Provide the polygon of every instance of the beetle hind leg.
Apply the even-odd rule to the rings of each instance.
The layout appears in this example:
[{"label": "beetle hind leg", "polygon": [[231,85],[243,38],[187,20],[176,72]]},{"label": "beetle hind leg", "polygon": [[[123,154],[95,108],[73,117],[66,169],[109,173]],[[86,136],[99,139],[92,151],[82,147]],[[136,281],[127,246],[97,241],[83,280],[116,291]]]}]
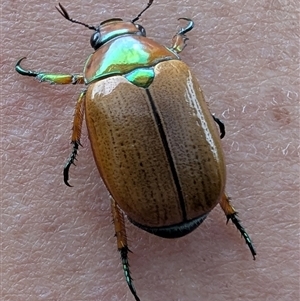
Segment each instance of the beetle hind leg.
[{"label": "beetle hind leg", "polygon": [[18,73],[22,75],[27,76],[35,77],[38,81],[43,82],[47,82],[51,84],[83,84],[84,82],[84,76],[81,74],[58,74],[43,72],[38,72],[30,70],[23,69],[20,65],[21,61],[25,59],[25,57],[24,57],[19,60],[18,60],[16,64],[15,69]]},{"label": "beetle hind leg", "polygon": [[240,221],[237,217],[237,213],[236,211],[231,204],[230,201],[229,197],[224,193],[221,199],[220,204],[221,207],[225,214],[227,218],[227,223],[230,219],[239,231],[244,239],[250,250],[254,260],[255,260],[256,252],[252,242],[248,234],[240,222]]},{"label": "beetle hind leg", "polygon": [[126,229],[125,226],[124,216],[121,210],[113,198],[111,196],[111,209],[112,211],[113,221],[115,228],[115,235],[117,238],[117,246],[119,251],[121,255],[121,258],[123,270],[127,284],[136,301],[140,301],[133,284],[128,261],[128,252],[130,252],[127,243]]},{"label": "beetle hind leg", "polygon": [[79,97],[76,104],[74,118],[73,122],[72,135],[71,144],[73,145],[73,149],[71,154],[66,164],[65,165],[63,172],[64,178],[64,182],[67,186],[72,187],[68,182],[69,178],[69,170],[72,164],[75,165],[74,161],[77,160],[76,157],[78,153],[79,144],[81,146],[80,142],[81,132],[83,120],[84,104],[86,91],[82,91]]}]

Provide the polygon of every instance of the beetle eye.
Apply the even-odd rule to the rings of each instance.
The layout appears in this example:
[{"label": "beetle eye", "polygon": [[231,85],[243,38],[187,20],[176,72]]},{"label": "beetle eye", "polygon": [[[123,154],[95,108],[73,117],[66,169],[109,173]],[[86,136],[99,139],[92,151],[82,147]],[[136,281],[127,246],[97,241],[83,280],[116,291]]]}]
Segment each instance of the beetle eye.
[{"label": "beetle eye", "polygon": [[101,35],[99,31],[97,31],[91,36],[90,43],[93,49],[96,50],[101,46]]},{"label": "beetle eye", "polygon": [[144,36],[145,38],[146,34],[146,31],[144,27],[138,24],[135,24],[136,28],[140,31],[140,35]]}]

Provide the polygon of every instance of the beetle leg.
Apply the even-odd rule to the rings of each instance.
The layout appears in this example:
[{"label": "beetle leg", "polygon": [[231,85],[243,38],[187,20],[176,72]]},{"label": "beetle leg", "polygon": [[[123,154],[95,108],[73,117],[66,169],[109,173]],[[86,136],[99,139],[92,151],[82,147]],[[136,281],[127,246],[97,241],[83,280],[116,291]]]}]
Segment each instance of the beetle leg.
[{"label": "beetle leg", "polygon": [[185,20],[189,22],[187,26],[185,28],[181,28],[172,39],[172,44],[171,48],[175,53],[179,53],[182,52],[186,45],[186,43],[185,42],[189,39],[184,35],[188,32],[193,29],[194,25],[194,23],[191,19],[185,18],[180,18],[177,20]]},{"label": "beetle leg", "polygon": [[123,269],[126,281],[130,290],[134,296],[136,300],[136,301],[140,301],[139,297],[138,297],[132,281],[132,278],[130,272],[128,260],[128,252],[130,252],[127,243],[126,230],[125,225],[124,216],[121,210],[113,198],[111,196],[111,207],[113,219],[114,227],[115,225],[115,235],[117,238],[117,243],[118,251],[120,251],[122,264]]},{"label": "beetle leg", "polygon": [[77,160],[76,157],[78,152],[78,148],[80,144],[81,131],[82,127],[83,119],[84,106],[85,98],[86,91],[82,91],[80,94],[76,104],[74,117],[73,124],[72,133],[71,144],[73,145],[73,149],[71,154],[66,164],[65,165],[63,173],[64,177],[64,182],[67,186],[72,187],[68,182],[69,178],[69,171],[71,164],[75,165],[74,161]]},{"label": "beetle leg", "polygon": [[221,135],[220,133],[220,139],[224,138],[225,134],[225,126],[223,122],[218,118],[213,115],[212,116],[213,118],[216,123],[218,124],[220,131]]},{"label": "beetle leg", "polygon": [[236,211],[231,204],[230,201],[229,197],[224,193],[221,199],[220,204],[221,207],[225,214],[227,218],[227,223],[230,219],[231,220],[241,234],[249,248],[252,254],[254,260],[255,260],[256,252],[254,248],[253,244],[249,236],[237,217],[237,213]]},{"label": "beetle leg", "polygon": [[81,74],[58,74],[42,72],[38,72],[30,70],[23,69],[20,65],[21,61],[25,59],[25,57],[23,57],[16,63],[15,70],[20,74],[26,76],[30,76],[35,77],[38,81],[43,82],[48,82],[51,84],[84,84],[84,76]]}]

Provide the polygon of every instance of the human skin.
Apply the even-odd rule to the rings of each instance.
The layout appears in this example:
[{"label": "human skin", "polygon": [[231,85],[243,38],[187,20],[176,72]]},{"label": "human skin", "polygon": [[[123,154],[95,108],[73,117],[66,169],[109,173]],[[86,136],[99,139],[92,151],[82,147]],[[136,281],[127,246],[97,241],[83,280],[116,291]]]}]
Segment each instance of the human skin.
[{"label": "human skin", "polygon": [[[180,239],[168,240],[153,236],[126,222],[130,252],[129,259],[134,283],[141,301],[170,301],[275,300],[286,301],[299,299],[299,161],[298,157],[299,123],[299,56],[297,13],[297,1],[291,1],[285,6],[279,2],[222,1],[165,1],[156,1],[138,22],[146,28],[147,35],[168,46],[178,27],[177,17],[191,17],[195,22],[195,27],[188,35],[188,45],[181,55],[199,80],[212,112],[225,122],[227,133],[222,142],[227,164],[227,191],[257,249],[257,260],[253,261],[250,252],[234,226],[226,223],[226,218],[219,207],[215,208],[202,225],[192,233]],[[31,78],[22,77],[14,71],[14,66],[19,57],[28,56],[22,64],[24,68],[54,72],[81,72],[85,60],[92,50],[89,46],[90,30],[67,21],[55,10],[56,1],[6,1],[2,3],[1,112],[1,295],[1,300],[14,301],[56,300],[89,301],[103,300],[134,301],[124,279],[115,240],[108,194],[95,166],[85,126],[82,135],[80,151],[76,167],[72,166],[70,174],[71,189],[63,184],[62,168],[71,151],[70,138],[75,101],[82,87],[41,84]],[[112,17],[134,18],[145,4],[140,1],[94,2],[88,5],[75,0],[71,3],[63,2],[71,17],[93,25]]]}]

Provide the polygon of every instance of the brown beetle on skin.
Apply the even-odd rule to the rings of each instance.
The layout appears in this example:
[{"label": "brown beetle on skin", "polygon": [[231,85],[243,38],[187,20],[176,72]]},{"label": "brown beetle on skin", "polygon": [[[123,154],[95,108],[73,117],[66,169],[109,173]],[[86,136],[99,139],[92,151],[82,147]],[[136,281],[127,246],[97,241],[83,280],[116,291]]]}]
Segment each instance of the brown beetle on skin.
[{"label": "brown beetle on skin", "polygon": [[[219,136],[213,119],[207,108],[201,91],[195,79],[186,65],[178,60],[161,62],[155,66],[154,71],[156,75],[148,90],[127,84],[127,80],[122,76],[110,77],[92,84],[87,90],[85,108],[87,126],[95,160],[101,175],[112,196],[133,223],[146,230],[165,237],[169,236],[178,237],[190,232],[194,227],[219,201],[224,190],[225,182],[225,166]],[[169,79],[176,78],[176,85]]]},{"label": "brown beetle on skin", "polygon": [[136,18],[127,22],[117,18],[105,21],[96,27],[71,19],[63,6],[59,4],[58,11],[69,21],[83,25],[95,31],[91,38],[91,44],[95,51],[87,60],[83,74],[56,74],[37,72],[23,69],[20,65],[22,59],[17,62],[16,69],[22,75],[33,76],[42,81],[59,84],[86,84],[87,88],[80,95],[76,105],[72,137],[73,151],[64,169],[64,180],[68,187],[69,169],[74,162],[78,151],[84,114],[96,164],[103,180],[111,195],[111,206],[118,248],[121,254],[122,264],[127,283],[136,300],[140,300],[133,285],[128,262],[128,250],[123,211],[131,222],[140,228],[156,235],[167,238],[176,238],[186,235],[198,227],[216,205],[220,204],[228,220],[231,219],[244,238],[254,258],[256,253],[249,236],[240,223],[225,191],[226,169],[219,134],[214,122],[219,125],[222,139],[225,133],[224,125],[209,112],[200,87],[196,79],[186,64],[181,61],[178,55],[185,47],[186,33],[193,28],[193,21],[183,17],[189,24],[184,28],[180,29],[174,37],[172,46],[168,48],[148,39],[143,27],[135,23],[139,18],[152,4],[152,0]]}]

